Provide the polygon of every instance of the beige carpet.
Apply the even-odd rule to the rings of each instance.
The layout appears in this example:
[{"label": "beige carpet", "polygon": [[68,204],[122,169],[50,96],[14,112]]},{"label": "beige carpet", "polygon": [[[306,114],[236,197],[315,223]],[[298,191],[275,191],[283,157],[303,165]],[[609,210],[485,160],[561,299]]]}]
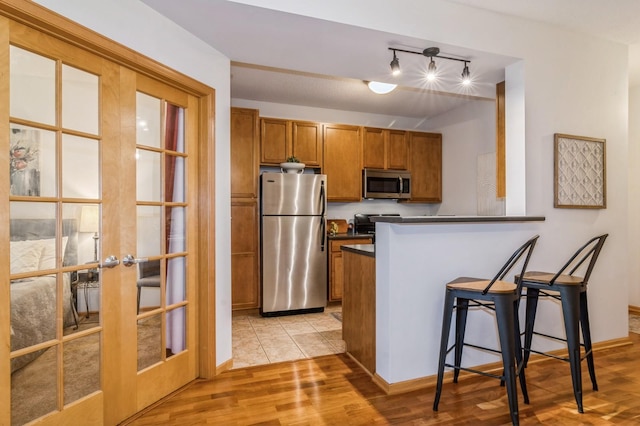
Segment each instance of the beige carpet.
[{"label": "beige carpet", "polygon": [[[11,383],[12,388],[11,395],[12,425],[22,425],[57,409],[56,350],[48,349],[36,359],[12,374]],[[73,341],[64,346],[64,403],[67,404],[100,389],[99,350],[99,332]],[[160,315],[155,316],[139,321],[138,332],[139,347],[138,360],[138,369],[140,370],[161,360],[160,341]],[[80,324],[80,330],[87,329],[96,325],[91,323]],[[69,329],[65,332],[75,332],[75,330]]]}]

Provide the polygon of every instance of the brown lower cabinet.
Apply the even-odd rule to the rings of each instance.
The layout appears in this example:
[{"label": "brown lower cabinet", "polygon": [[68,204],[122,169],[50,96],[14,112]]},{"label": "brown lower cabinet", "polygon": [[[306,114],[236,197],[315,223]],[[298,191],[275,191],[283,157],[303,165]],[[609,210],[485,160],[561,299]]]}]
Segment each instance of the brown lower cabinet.
[{"label": "brown lower cabinet", "polygon": [[251,309],[260,307],[259,270],[259,248],[258,207],[256,199],[248,199],[244,200],[232,199],[231,204],[231,255],[232,309]]},{"label": "brown lower cabinet", "polygon": [[332,302],[337,301],[341,301],[343,296],[343,253],[341,250],[342,245],[365,244],[372,244],[372,238],[354,238],[352,239],[336,239],[330,240],[329,263],[329,281],[328,300]]}]

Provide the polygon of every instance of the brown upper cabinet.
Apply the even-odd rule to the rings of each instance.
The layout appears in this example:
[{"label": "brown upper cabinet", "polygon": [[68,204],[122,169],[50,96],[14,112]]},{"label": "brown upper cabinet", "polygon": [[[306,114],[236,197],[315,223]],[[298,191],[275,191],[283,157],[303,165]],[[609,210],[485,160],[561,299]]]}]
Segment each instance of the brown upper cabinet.
[{"label": "brown upper cabinet", "polygon": [[365,127],[363,141],[363,166],[366,168],[404,170],[409,169],[409,139],[406,131],[398,130],[394,130]]},{"label": "brown upper cabinet", "polygon": [[410,167],[412,183],[411,194],[411,202],[416,202],[439,203],[442,201],[442,135],[438,133],[409,132],[410,148]]},{"label": "brown upper cabinet", "polygon": [[242,108],[231,108],[231,144],[230,148],[231,164],[231,197],[258,198],[258,178],[259,168],[258,161],[259,155],[256,142],[258,133],[258,110]]},{"label": "brown upper cabinet", "polygon": [[323,171],[327,176],[327,201],[358,202],[362,199],[362,135],[361,126],[324,124],[324,162]]},{"label": "brown upper cabinet", "polygon": [[260,164],[265,165],[278,165],[291,156],[295,156],[302,163],[311,168],[322,166],[322,124],[314,122],[296,121],[270,118],[260,118]]}]

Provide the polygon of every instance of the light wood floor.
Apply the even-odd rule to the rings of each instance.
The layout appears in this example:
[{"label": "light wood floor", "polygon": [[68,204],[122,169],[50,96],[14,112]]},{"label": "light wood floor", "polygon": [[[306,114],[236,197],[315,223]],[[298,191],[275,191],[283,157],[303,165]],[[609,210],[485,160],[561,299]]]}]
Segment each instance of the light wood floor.
[{"label": "light wood floor", "polygon": [[[496,379],[474,376],[457,384],[445,383],[438,413],[432,412],[433,388],[387,397],[345,353],[316,358],[230,370],[209,381],[197,381],[163,401],[127,425],[197,425],[204,424],[227,425],[384,425],[481,424],[491,425],[510,424],[505,391]],[[584,415],[577,412],[572,391],[568,364],[552,359],[531,365],[526,369],[531,405],[525,405],[520,396],[520,420],[522,425],[636,425],[640,424],[640,334],[629,333],[634,345],[595,352],[595,361],[599,392],[591,390],[585,362],[583,368]]]}]

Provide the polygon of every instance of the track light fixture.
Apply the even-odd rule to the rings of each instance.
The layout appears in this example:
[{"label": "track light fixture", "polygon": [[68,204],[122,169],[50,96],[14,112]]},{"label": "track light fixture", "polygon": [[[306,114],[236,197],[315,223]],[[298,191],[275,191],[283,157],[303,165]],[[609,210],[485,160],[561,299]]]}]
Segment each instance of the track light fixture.
[{"label": "track light fixture", "polygon": [[461,76],[463,85],[469,85],[471,82],[471,74],[469,68],[470,60],[445,56],[440,55],[440,49],[437,47],[430,47],[425,49],[421,52],[407,50],[389,47],[391,48],[387,48],[393,52],[393,59],[390,64],[393,76],[400,74],[400,70],[399,61],[396,54],[397,52],[401,52],[422,55],[430,59],[427,70],[427,79],[430,81],[434,81],[437,77],[437,66],[434,58],[463,62],[464,66]]},{"label": "track light fixture", "polygon": [[395,76],[400,74],[400,70],[399,61],[396,55],[396,53],[394,49],[393,55],[393,59],[390,64],[392,72],[392,76],[393,74]]}]

